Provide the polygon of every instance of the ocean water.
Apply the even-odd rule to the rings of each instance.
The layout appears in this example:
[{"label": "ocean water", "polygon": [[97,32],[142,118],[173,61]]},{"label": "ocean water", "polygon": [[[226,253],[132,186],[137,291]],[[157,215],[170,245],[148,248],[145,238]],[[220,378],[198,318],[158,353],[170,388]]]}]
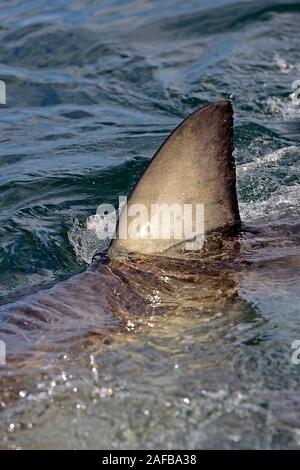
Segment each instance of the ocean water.
[{"label": "ocean water", "polygon": [[[116,204],[119,196],[128,194],[157,148],[180,121],[196,109],[218,99],[230,98],[235,108],[235,139],[239,204],[246,232],[241,238],[241,253],[234,264],[201,270],[196,260],[165,264],[113,266],[116,283],[99,292],[99,301],[121,321],[104,339],[91,328],[85,328],[84,315],[76,327],[77,341],[69,351],[61,334],[48,339],[44,329],[39,338],[48,346],[35,352],[55,350],[48,363],[36,355],[29,366],[0,365],[0,448],[300,448],[300,366],[292,362],[293,342],[300,339],[299,281],[300,259],[300,160],[300,73],[299,40],[300,2],[276,0],[243,1],[69,0],[0,2],[0,79],[6,83],[6,105],[0,105],[0,341],[7,331],[6,314],[12,303],[84,271],[96,253],[103,248],[94,233],[96,208],[102,202]],[[64,333],[64,315],[57,323]],[[81,331],[87,340],[86,344],[80,342]]]}]

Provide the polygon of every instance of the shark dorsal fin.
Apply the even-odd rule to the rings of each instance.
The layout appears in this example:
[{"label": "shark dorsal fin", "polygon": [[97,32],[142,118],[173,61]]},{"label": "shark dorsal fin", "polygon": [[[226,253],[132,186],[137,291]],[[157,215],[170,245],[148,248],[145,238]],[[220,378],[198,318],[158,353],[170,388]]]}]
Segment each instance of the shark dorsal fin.
[{"label": "shark dorsal fin", "polygon": [[161,204],[176,205],[191,204],[204,204],[204,235],[218,229],[238,225],[240,221],[236,190],[236,179],[235,164],[233,154],[233,109],[230,101],[223,100],[198,110],[185,119],[170,135],[156,153],[132,192],[128,200],[127,211],[123,211],[120,217],[117,237],[113,242],[111,248],[112,254],[121,251],[149,254],[154,253],[161,253],[174,247],[179,246],[178,239],[148,238],[133,239],[129,237],[122,239],[118,238],[118,232],[121,226],[126,222],[126,227],[130,221],[130,207],[135,204],[143,204],[151,212],[150,205]]}]

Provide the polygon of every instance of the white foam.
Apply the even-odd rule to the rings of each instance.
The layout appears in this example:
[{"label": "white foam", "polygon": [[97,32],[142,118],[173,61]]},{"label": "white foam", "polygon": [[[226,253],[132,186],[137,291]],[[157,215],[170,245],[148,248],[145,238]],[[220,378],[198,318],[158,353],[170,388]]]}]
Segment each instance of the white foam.
[{"label": "white foam", "polygon": [[294,146],[288,146],[277,150],[270,153],[262,157],[257,157],[251,162],[246,163],[238,166],[237,169],[237,176],[241,176],[250,170],[258,169],[267,165],[270,163],[275,163],[279,161],[288,154],[300,151],[300,147]]},{"label": "white foam", "polygon": [[239,203],[241,217],[244,222],[255,223],[261,223],[272,222],[285,219],[292,220],[299,219],[300,215],[299,201],[300,199],[300,186],[299,184],[288,187],[281,187],[271,195],[268,199],[261,201],[261,200],[253,202],[243,203]]},{"label": "white foam", "polygon": [[295,69],[297,67],[293,64],[288,64],[288,63],[284,58],[280,57],[280,55],[276,53],[274,57],[274,61],[276,65],[280,70],[281,72],[286,74]]},{"label": "white foam", "polygon": [[101,228],[105,222],[97,214],[87,218],[85,224],[81,224],[75,219],[74,225],[68,233],[69,240],[72,245],[78,259],[78,260],[83,261],[88,264],[92,262],[94,255],[103,251],[109,244],[109,240],[100,240],[97,234],[97,230]]},{"label": "white foam", "polygon": [[274,115],[278,115],[285,120],[288,120],[300,117],[300,106],[296,100],[295,102],[292,98],[295,92],[291,91],[289,97],[285,98],[275,97],[277,96],[271,96],[266,99],[265,102],[269,112]]}]

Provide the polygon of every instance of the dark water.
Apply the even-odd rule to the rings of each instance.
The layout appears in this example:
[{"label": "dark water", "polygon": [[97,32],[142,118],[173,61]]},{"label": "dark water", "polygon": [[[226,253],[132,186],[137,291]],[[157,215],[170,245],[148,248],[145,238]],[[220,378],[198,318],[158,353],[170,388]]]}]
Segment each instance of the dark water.
[{"label": "dark water", "polygon": [[[156,268],[113,267],[121,282],[98,300],[123,320],[112,335],[104,339],[82,325],[87,342],[64,354],[63,339],[49,366],[35,357],[30,374],[8,364],[1,367],[1,448],[154,448],[245,448],[295,448],[300,446],[299,366],[292,364],[292,341],[300,339],[299,290],[300,105],[292,94],[300,77],[299,42],[300,1],[101,1],[0,1],[0,79],[7,83],[7,106],[0,105],[0,300],[4,319],[8,303],[83,271],[99,246],[92,231],[84,226],[101,202],[116,203],[119,195],[128,193],[156,149],[173,128],[193,110],[216,99],[231,98],[236,109],[235,134],[239,200],[243,221],[255,227],[242,238],[240,260],[254,263],[254,269],[234,268],[201,273],[196,262],[161,265]],[[65,318],[58,322],[64,332]]]}]

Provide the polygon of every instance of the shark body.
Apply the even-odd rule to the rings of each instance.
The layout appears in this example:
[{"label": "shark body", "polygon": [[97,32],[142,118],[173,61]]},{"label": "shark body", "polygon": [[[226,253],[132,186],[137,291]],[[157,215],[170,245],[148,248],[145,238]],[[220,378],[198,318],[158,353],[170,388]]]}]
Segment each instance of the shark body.
[{"label": "shark body", "polygon": [[[49,289],[27,297],[17,302],[0,307],[0,336],[7,346],[7,362],[18,363],[18,367],[39,367],[40,361],[62,352],[71,350],[85,341],[108,342],[112,331],[122,329],[134,318],[151,316],[154,312],[175,312],[192,309],[199,311],[224,308],[238,297],[238,285],[245,272],[273,272],[274,262],[259,258],[259,249],[264,249],[267,243],[281,239],[278,244],[286,248],[285,240],[294,239],[294,246],[299,245],[298,231],[291,235],[291,229],[283,227],[279,238],[277,228],[241,228],[236,189],[236,176],[233,152],[233,111],[231,103],[225,100],[196,111],[179,125],[159,149],[129,197],[128,208],[135,204],[142,204],[148,207],[153,203],[172,204],[202,203],[205,209],[204,230],[206,241],[202,249],[194,252],[181,250],[183,240],[142,238],[133,240],[116,238],[111,244],[106,258],[94,263],[84,272]],[[299,269],[299,251],[287,252],[280,265]],[[122,212],[117,231],[124,222],[124,216]],[[155,292],[159,292],[160,304],[155,298]],[[174,222],[170,221],[172,234]]]}]

